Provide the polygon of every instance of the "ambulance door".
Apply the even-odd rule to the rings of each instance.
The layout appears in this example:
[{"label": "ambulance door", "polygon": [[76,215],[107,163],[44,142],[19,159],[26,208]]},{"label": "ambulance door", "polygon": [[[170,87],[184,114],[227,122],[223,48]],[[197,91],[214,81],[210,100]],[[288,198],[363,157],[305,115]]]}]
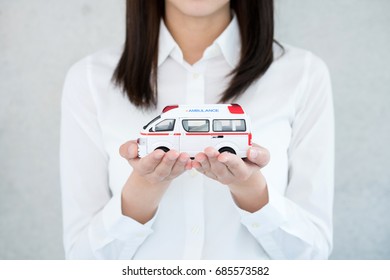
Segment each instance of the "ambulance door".
[{"label": "ambulance door", "polygon": [[213,119],[213,131],[212,146],[221,151],[225,151],[238,154],[243,150],[245,155],[246,150],[248,146],[248,133],[246,133],[246,123],[244,119]]},{"label": "ambulance door", "polygon": [[150,132],[149,143],[152,150],[159,149],[166,151],[171,150],[175,150],[179,151],[179,141],[177,135],[176,137],[175,129],[178,125],[176,119],[164,119],[159,122],[152,128]]},{"label": "ambulance door", "polygon": [[205,118],[181,118],[180,121],[181,132],[180,139],[180,148],[181,152],[186,152],[193,158],[198,152],[203,152],[205,148],[211,145],[211,139],[213,135],[210,133],[211,127],[211,123],[209,119]]},{"label": "ambulance door", "polygon": [[212,130],[213,136],[211,142],[211,146],[218,150],[223,146],[225,146],[223,142],[226,142],[224,132],[224,122],[227,120],[214,119],[212,125]]}]

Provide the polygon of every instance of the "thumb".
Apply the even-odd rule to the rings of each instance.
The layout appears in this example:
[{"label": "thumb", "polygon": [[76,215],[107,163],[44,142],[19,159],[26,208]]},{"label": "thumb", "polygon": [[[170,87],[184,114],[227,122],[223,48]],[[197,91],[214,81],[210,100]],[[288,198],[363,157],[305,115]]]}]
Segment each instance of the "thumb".
[{"label": "thumb", "polygon": [[254,144],[248,151],[247,153],[247,157],[249,161],[255,164],[261,168],[265,167],[269,162],[270,160],[270,154],[268,150],[258,145]]},{"label": "thumb", "polygon": [[119,149],[119,152],[122,157],[128,160],[130,160],[138,157],[138,146],[136,141],[135,140],[131,140],[121,145]]}]

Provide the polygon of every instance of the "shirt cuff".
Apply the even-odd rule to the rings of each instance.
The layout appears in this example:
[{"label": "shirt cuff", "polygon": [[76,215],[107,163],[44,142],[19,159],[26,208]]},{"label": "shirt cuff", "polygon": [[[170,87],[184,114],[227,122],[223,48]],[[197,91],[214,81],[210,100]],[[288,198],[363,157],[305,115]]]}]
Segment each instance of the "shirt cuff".
[{"label": "shirt cuff", "polygon": [[238,210],[241,217],[241,222],[249,231],[252,235],[257,236],[266,234],[271,232],[279,228],[286,220],[286,212],[285,199],[281,194],[276,191],[272,190],[272,188],[268,187],[268,191],[269,201],[266,205],[259,210],[253,213],[248,212],[236,206]]},{"label": "shirt cuff", "polygon": [[132,240],[137,239],[141,242],[149,236],[153,231],[151,227],[157,215],[155,214],[151,220],[144,224],[142,224],[133,219],[122,214],[121,194],[119,193],[118,195],[114,195],[104,209],[102,218],[104,227],[109,235],[119,240],[124,241]]}]

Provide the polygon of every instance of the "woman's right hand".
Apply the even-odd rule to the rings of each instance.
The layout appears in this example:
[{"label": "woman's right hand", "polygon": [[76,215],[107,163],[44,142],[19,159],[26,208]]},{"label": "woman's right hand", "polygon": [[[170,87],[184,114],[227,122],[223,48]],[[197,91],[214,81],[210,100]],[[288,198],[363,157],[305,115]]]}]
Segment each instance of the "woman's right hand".
[{"label": "woman's right hand", "polygon": [[141,223],[145,223],[151,219],[155,213],[162,196],[172,180],[182,174],[183,172],[192,168],[191,160],[188,154],[184,153],[179,154],[177,151],[171,150],[167,152],[160,150],[156,150],[142,158],[138,158],[138,147],[136,141],[128,141],[119,148],[120,155],[128,161],[133,170],[122,191],[122,213],[136,220]]}]

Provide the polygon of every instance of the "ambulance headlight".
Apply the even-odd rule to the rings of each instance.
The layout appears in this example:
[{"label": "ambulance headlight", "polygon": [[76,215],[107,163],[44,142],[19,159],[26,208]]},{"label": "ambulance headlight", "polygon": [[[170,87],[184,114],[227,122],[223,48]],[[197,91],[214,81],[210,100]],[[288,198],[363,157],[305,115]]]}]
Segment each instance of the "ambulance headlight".
[{"label": "ambulance headlight", "polygon": [[138,156],[141,158],[147,155],[146,139],[144,138],[139,138],[137,139],[138,149]]}]

